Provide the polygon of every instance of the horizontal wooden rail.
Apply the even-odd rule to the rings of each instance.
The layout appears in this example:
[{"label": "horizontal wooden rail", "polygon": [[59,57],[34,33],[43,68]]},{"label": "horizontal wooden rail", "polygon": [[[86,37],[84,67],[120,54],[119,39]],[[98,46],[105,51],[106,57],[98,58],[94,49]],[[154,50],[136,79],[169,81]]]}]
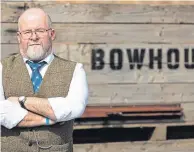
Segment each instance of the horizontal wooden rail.
[{"label": "horizontal wooden rail", "polygon": [[181,106],[176,104],[174,105],[153,105],[139,106],[141,105],[135,106],[115,106],[111,107],[107,106],[90,106],[86,107],[86,109],[83,115],[82,114],[82,118],[89,118],[94,117],[92,118],[101,117],[107,117],[111,115],[126,116],[167,116],[178,115],[182,115],[182,108],[180,107]]}]

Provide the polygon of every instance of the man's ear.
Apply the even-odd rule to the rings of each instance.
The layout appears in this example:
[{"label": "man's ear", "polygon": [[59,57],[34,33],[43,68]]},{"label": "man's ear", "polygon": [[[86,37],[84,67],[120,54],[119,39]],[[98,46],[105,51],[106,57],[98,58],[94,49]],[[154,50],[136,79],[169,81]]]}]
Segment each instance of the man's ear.
[{"label": "man's ear", "polygon": [[54,40],[55,40],[56,37],[56,33],[54,29],[51,29],[51,39]]}]

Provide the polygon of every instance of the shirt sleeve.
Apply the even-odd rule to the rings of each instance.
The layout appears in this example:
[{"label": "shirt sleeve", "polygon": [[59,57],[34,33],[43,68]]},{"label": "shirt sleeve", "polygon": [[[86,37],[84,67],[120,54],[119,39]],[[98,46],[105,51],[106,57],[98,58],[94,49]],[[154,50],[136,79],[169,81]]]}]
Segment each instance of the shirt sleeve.
[{"label": "shirt sleeve", "polygon": [[20,107],[21,106],[15,103],[10,102],[12,101],[5,100],[3,87],[2,82],[2,65],[0,62],[0,115],[1,113],[0,121],[1,125],[9,129],[11,129],[17,125],[27,114],[28,113],[27,110],[24,109]]},{"label": "shirt sleeve", "polygon": [[62,97],[50,98],[48,99],[51,106],[53,110],[58,122],[65,121],[66,121],[80,117],[83,113],[88,102],[88,87],[85,70],[84,71],[83,64],[79,63],[77,63],[74,71],[72,80],[70,84],[68,95],[66,97]]}]

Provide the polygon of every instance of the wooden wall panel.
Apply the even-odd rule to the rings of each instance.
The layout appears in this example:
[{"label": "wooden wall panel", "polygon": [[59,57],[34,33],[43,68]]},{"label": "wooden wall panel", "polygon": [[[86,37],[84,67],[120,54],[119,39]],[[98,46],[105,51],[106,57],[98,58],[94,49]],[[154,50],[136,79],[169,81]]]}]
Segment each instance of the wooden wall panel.
[{"label": "wooden wall panel", "polygon": [[90,104],[95,104],[99,103],[104,104],[119,104],[117,103],[124,104],[148,104],[153,103],[157,104],[166,103],[176,103],[193,102],[193,90],[194,84],[147,84],[129,85],[125,84],[121,85],[112,85],[108,84],[110,85],[91,85],[89,86],[90,90],[90,94],[89,98]]},{"label": "wooden wall panel", "polygon": [[[136,53],[137,55],[138,53],[138,58],[140,58],[141,53],[143,57],[143,61],[142,64],[146,66],[150,63],[151,56],[150,58],[151,51],[152,53],[153,51],[154,56],[158,56],[160,51],[161,53],[161,60],[162,64],[167,64],[169,59],[172,58],[173,64],[175,61],[175,53],[173,53],[172,49],[177,49],[177,53],[179,56],[179,62],[181,67],[184,67],[185,57],[185,50],[188,49],[189,51],[189,61],[193,60],[192,59],[191,57],[194,52],[191,51],[194,50],[194,45],[188,44],[140,44],[142,43],[136,44],[75,44],[57,43],[53,43],[53,48],[56,53],[60,52],[65,54],[68,53],[68,59],[79,62],[84,63],[91,64],[91,59],[92,55],[99,54],[96,52],[99,48],[100,49],[104,52],[103,62],[104,60],[105,64],[109,64],[110,62],[111,54],[115,48],[120,50],[118,51],[122,53],[122,60],[123,66],[127,65],[127,67],[129,63],[134,63],[129,59],[128,52],[132,52],[130,53],[133,59]],[[5,43],[6,44],[2,44],[2,51],[3,57],[5,57],[10,53],[12,53],[8,51],[16,52],[20,51],[19,50],[18,44],[12,43],[11,44]],[[118,63],[118,55],[119,54],[115,53],[115,63]],[[138,63],[142,63],[140,62],[135,62]],[[157,64],[157,61],[153,61],[156,62]]]},{"label": "wooden wall panel", "polygon": [[[181,24],[177,25],[155,24],[99,24],[67,24],[54,24],[53,26],[57,33],[56,41],[54,42],[61,43],[100,43],[111,43],[115,44],[119,43],[123,44],[125,43],[129,44],[138,43],[152,43],[175,44],[179,43],[182,44],[186,43],[190,44],[194,44],[194,34],[193,25],[188,25]],[[16,43],[17,41],[16,37],[17,27],[17,23],[1,23],[2,33],[2,43]]]},{"label": "wooden wall panel", "polygon": [[[187,70],[181,69],[173,71],[174,70],[166,70],[168,69],[162,70],[156,70],[158,69],[152,70],[148,69],[136,70],[131,71],[127,69],[120,70],[118,71],[114,71],[109,68],[108,67],[103,70],[102,70],[97,71],[91,70],[91,66],[84,65],[87,72],[88,78],[89,83],[92,84],[102,84],[102,85],[107,83],[114,84],[127,84],[125,85],[134,84],[140,84],[144,83],[148,84],[159,83],[185,83],[190,83],[194,82],[194,77],[193,79],[194,71],[192,70]],[[184,92],[184,88],[181,89],[183,89],[182,91]]]},{"label": "wooden wall panel", "polygon": [[194,15],[193,13],[194,5],[187,5],[183,6],[177,5],[153,5],[150,1],[150,4],[136,5],[124,4],[126,5],[120,4],[76,4],[56,2],[51,1],[49,2],[45,1],[43,2],[3,2],[1,6],[3,14],[2,15],[2,22],[16,22],[19,16],[23,10],[29,7],[39,7],[44,9],[51,17],[53,22],[61,23],[65,23],[69,22],[78,23],[82,22],[83,23],[91,22],[98,23],[144,23],[142,24],[149,23],[194,23]]},{"label": "wooden wall panel", "polygon": [[[142,4],[133,2],[123,5],[123,3],[114,5],[114,2],[108,4],[86,3],[75,1],[71,3],[59,1],[29,1],[5,0],[1,3],[2,13],[2,18],[1,23],[2,35],[1,39],[2,51],[1,55],[3,58],[7,56],[11,53],[18,52],[18,48],[16,36],[17,26],[17,19],[22,12],[29,7],[38,7],[42,8],[49,13],[53,21],[53,26],[57,32],[57,37],[54,43],[56,54],[64,58],[83,63],[85,68],[89,85],[89,104],[148,104],[152,103],[157,104],[162,103],[193,102],[194,74],[194,70],[185,68],[184,51],[185,48],[194,49],[194,3],[176,3],[176,5],[171,5],[171,3],[157,3],[151,2]],[[140,48],[145,48],[146,51],[142,69],[129,69],[129,62],[126,49]],[[92,70],[92,65],[91,61],[92,55],[92,49],[101,48],[105,54],[104,60],[106,66],[101,70]],[[117,48],[123,51],[123,67],[119,70],[112,70],[110,66],[110,53],[113,48]],[[162,49],[162,68],[158,70],[156,62],[153,69],[149,69],[149,48]],[[168,48],[175,48],[179,49],[180,60],[179,61],[179,67],[175,70],[169,69],[167,59]],[[190,54],[189,58],[194,60],[194,55]]]}]

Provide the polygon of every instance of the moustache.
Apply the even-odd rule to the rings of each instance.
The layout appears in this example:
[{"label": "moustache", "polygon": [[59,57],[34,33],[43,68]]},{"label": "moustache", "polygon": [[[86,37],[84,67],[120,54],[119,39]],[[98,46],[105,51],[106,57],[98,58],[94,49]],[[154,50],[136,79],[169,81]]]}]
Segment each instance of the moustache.
[{"label": "moustache", "polygon": [[42,44],[29,44],[28,46],[40,45]]}]

